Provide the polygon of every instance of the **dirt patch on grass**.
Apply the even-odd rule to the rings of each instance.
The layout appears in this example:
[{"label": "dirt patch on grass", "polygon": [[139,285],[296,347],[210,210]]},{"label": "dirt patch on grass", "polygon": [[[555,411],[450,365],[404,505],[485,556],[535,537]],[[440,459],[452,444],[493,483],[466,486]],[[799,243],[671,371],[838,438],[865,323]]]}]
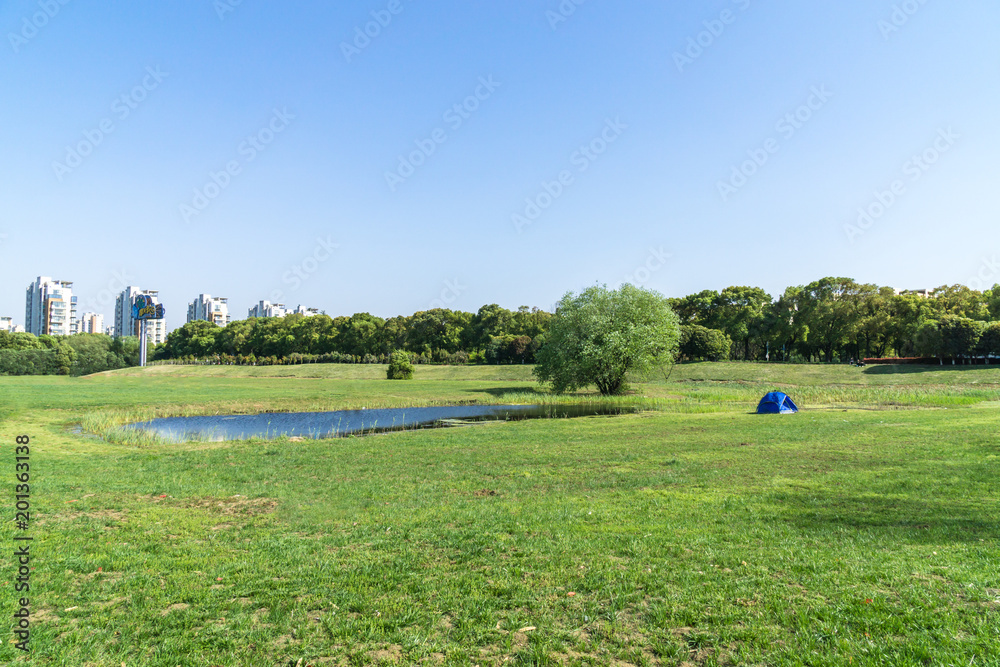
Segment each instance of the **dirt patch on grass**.
[{"label": "dirt patch on grass", "polygon": [[181,501],[182,506],[190,508],[207,509],[228,516],[253,516],[274,513],[278,506],[278,500],[271,498],[249,498],[242,496],[233,496],[228,498],[208,497],[185,499]]},{"label": "dirt patch on grass", "polygon": [[498,491],[487,489],[482,489],[476,491],[473,493],[474,497],[480,498],[487,497],[494,497],[499,495]]},{"label": "dirt patch on grass", "polygon": [[167,608],[161,612],[161,616],[166,616],[175,611],[182,611],[190,608],[190,605],[186,603],[176,603],[171,605]]},{"label": "dirt patch on grass", "polygon": [[31,616],[31,621],[39,623],[58,623],[59,617],[54,613],[54,609],[48,608],[43,608],[33,612]]},{"label": "dirt patch on grass", "polygon": [[35,519],[36,525],[44,525],[52,521],[58,522],[69,521],[75,521],[83,519],[88,519],[99,520],[105,522],[123,522],[127,517],[127,512],[118,510],[106,509],[102,510],[57,512],[46,516],[41,516]]},{"label": "dirt patch on grass", "polygon": [[402,652],[402,646],[398,645],[391,645],[383,649],[369,651],[368,654],[369,659],[376,663],[402,664],[403,653]]}]

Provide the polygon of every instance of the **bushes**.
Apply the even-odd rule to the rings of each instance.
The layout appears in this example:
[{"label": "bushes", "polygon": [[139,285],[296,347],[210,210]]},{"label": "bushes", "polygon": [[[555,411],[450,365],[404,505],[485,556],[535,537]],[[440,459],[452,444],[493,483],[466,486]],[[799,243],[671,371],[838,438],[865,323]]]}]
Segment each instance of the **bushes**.
[{"label": "bushes", "polygon": [[387,372],[387,379],[392,380],[408,380],[413,378],[414,366],[410,363],[409,355],[403,351],[397,351],[392,354]]},{"label": "bushes", "polygon": [[679,351],[682,358],[689,360],[703,360],[714,361],[727,360],[732,346],[731,339],[726,334],[719,330],[711,329],[698,325],[683,325],[681,329],[680,347]]},{"label": "bushes", "polygon": [[22,376],[27,375],[52,375],[61,374],[62,367],[55,350],[47,349],[24,349],[20,350],[0,349],[0,375]]}]

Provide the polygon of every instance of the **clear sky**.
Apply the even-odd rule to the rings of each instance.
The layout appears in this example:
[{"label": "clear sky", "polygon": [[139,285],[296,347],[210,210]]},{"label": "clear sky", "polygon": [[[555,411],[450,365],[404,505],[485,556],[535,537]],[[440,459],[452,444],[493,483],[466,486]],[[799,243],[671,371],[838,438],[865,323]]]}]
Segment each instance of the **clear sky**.
[{"label": "clear sky", "polygon": [[279,3],[256,0],[117,1],[9,0],[0,8],[0,312],[23,324],[25,287],[39,274],[74,282],[80,308],[114,315],[109,295],[127,283],[160,291],[170,329],[183,323],[187,304],[201,293],[228,297],[235,320],[261,298],[316,307],[335,315],[365,311],[388,317],[443,305],[473,311],[485,303],[550,307],[567,291],[630,281],[672,296],[733,285],[758,285],[773,293],[832,274],[904,288],[999,282],[1000,156],[1000,6],[993,0],[846,0],[838,2],[530,0],[519,2],[396,0]]}]

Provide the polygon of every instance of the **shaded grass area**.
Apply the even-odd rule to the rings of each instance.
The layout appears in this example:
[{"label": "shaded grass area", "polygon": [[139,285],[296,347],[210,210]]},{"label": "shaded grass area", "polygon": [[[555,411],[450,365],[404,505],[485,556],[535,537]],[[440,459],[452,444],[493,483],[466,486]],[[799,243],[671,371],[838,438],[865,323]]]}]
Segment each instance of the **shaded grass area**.
[{"label": "shaded grass area", "polygon": [[[987,664],[1000,650],[1000,597],[996,406],[898,410],[814,409],[789,417],[756,417],[741,400],[761,383],[730,377],[711,382],[650,383],[629,399],[655,401],[662,409],[638,415],[508,423],[334,440],[128,445],[81,438],[64,429],[89,409],[74,403],[100,400],[69,381],[30,388],[14,400],[3,378],[0,444],[28,432],[34,439],[35,484],[34,656],[28,662],[0,644],[0,660],[33,665],[121,665],[470,664],[861,665]],[[487,379],[458,382],[431,380],[389,384],[415,401],[472,396],[495,403],[526,385]],[[231,390],[174,379],[126,390],[135,409],[160,410],[157,400],[173,396],[173,407],[197,404],[175,393],[192,389],[207,411],[231,406]],[[794,378],[802,395],[853,398],[868,395]],[[331,389],[349,400],[377,399],[371,386],[344,379]],[[295,408],[294,391],[268,399],[246,384],[238,400],[276,400]],[[934,388],[889,387],[932,399]],[[311,403],[313,388],[301,379],[300,400]],[[11,609],[12,592],[2,587],[0,606]],[[0,539],[10,545],[13,532],[4,522]],[[31,408],[31,392],[52,407]],[[107,379],[108,391],[131,378]]]}]

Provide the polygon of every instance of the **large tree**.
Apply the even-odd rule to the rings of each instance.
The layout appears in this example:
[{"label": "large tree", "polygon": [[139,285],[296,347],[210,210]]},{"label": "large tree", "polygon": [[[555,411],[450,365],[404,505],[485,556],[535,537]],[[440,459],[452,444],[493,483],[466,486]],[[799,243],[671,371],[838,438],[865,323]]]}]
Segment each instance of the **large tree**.
[{"label": "large tree", "polygon": [[697,322],[705,326],[721,330],[731,338],[734,343],[733,357],[746,360],[764,357],[765,335],[765,309],[771,305],[771,297],[762,288],[742,286],[731,286],[721,292],[715,302],[714,316],[706,322]]},{"label": "large tree", "polygon": [[545,346],[537,353],[538,363],[533,373],[542,381],[551,383],[554,390],[560,393],[595,384],[603,395],[623,394],[629,373],[643,374],[672,361],[676,354],[679,337],[679,322],[667,299],[655,292],[624,284],[620,289],[611,291],[604,287],[594,286],[577,295],[568,292],[560,302],[551,323]]}]

